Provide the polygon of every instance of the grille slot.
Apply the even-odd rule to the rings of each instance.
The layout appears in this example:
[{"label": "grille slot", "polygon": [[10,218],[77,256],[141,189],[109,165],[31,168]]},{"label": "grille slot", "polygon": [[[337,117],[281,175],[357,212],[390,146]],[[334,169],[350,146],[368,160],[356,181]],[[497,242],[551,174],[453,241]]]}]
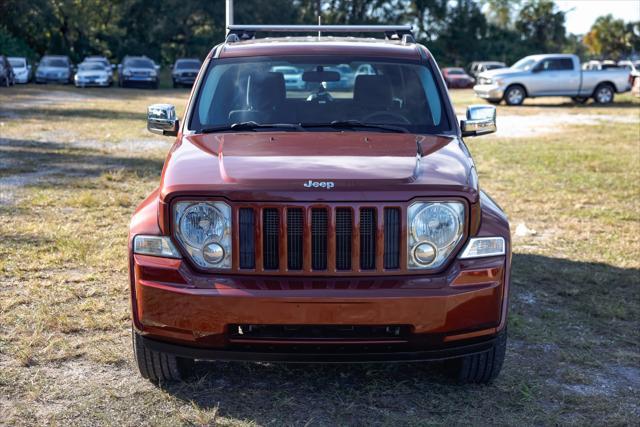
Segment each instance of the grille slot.
[{"label": "grille slot", "polygon": [[352,210],[348,208],[337,208],[336,213],[336,270],[351,270],[352,244],[352,229],[353,225],[352,214]]},{"label": "grille slot", "polygon": [[274,208],[267,208],[263,210],[263,263],[264,269],[278,269],[279,265],[279,243],[280,221],[279,211]]},{"label": "grille slot", "polygon": [[239,211],[239,264],[240,268],[251,269],[255,268],[255,219],[254,210],[250,208],[241,208]]},{"label": "grille slot", "polygon": [[327,266],[327,239],[328,217],[326,209],[318,209],[314,208],[312,211],[312,220],[311,218],[312,226],[311,234],[312,242],[312,268],[315,270],[326,270]]},{"label": "grille slot", "polygon": [[287,212],[287,264],[289,270],[301,270],[303,265],[303,235],[304,231],[303,226],[303,210],[300,208],[290,208]]},{"label": "grille slot", "polygon": [[384,208],[384,269],[395,269],[399,268],[400,248],[400,210],[397,208]]},{"label": "grille slot", "polygon": [[362,208],[360,211],[360,268],[363,270],[370,270],[375,269],[376,243],[376,212],[374,208]]}]

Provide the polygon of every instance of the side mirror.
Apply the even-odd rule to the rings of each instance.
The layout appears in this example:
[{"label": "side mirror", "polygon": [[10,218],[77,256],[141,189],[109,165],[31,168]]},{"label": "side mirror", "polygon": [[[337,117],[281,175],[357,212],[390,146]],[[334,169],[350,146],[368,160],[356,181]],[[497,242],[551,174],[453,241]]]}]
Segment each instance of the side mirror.
[{"label": "side mirror", "polygon": [[179,125],[179,121],[176,116],[175,106],[168,104],[155,104],[148,107],[147,120],[147,129],[152,133],[153,133],[165,136],[177,136]]},{"label": "side mirror", "polygon": [[467,107],[466,116],[466,120],[461,120],[460,125],[463,137],[470,136],[478,136],[496,132],[497,128],[496,123],[496,107],[487,105],[472,105]]}]

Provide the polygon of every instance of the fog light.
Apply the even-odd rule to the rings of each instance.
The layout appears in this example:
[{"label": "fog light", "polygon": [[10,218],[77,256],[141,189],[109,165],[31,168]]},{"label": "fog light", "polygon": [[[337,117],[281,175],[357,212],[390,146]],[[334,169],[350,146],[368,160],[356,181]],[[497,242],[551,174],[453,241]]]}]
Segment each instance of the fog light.
[{"label": "fog light", "polygon": [[204,246],[202,253],[205,260],[209,263],[213,264],[217,264],[221,262],[224,258],[225,253],[223,248],[220,244],[213,242],[214,243],[209,243]]},{"label": "fog light", "polygon": [[432,244],[424,242],[417,245],[414,249],[414,257],[417,262],[423,265],[428,265],[432,263],[435,259],[437,254],[436,248]]}]

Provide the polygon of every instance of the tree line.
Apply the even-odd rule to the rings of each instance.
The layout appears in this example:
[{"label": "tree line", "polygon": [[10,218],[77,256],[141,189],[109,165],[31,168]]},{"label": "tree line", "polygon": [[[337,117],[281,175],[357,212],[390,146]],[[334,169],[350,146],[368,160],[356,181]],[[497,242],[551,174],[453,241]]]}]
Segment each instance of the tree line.
[{"label": "tree line", "polygon": [[[564,13],[550,0],[235,0],[235,22],[250,24],[315,24],[319,15],[325,24],[414,24],[419,41],[427,45],[442,65],[466,65],[473,60],[499,60],[510,63],[527,54],[557,52],[575,53],[583,58],[618,59],[640,52],[640,22],[626,23],[609,15],[598,19],[584,37],[566,33]],[[171,63],[178,57],[205,57],[211,47],[224,39],[224,0],[0,0],[0,54],[26,56],[35,59],[44,54],[68,54],[76,63],[88,55],[104,55],[117,62],[126,54],[146,55],[161,63]]]}]

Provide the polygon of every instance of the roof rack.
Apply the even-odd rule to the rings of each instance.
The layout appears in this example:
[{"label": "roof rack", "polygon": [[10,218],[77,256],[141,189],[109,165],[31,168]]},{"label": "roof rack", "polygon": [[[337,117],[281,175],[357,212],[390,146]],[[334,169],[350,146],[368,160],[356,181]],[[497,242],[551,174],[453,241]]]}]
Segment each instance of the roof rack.
[{"label": "roof rack", "polygon": [[401,39],[405,44],[415,42],[412,32],[412,25],[229,25],[228,28],[227,42],[236,42],[242,40],[246,40],[255,39],[255,32],[287,32],[291,33],[300,32],[317,32],[319,37],[322,32],[335,33],[384,33],[386,39]]}]

